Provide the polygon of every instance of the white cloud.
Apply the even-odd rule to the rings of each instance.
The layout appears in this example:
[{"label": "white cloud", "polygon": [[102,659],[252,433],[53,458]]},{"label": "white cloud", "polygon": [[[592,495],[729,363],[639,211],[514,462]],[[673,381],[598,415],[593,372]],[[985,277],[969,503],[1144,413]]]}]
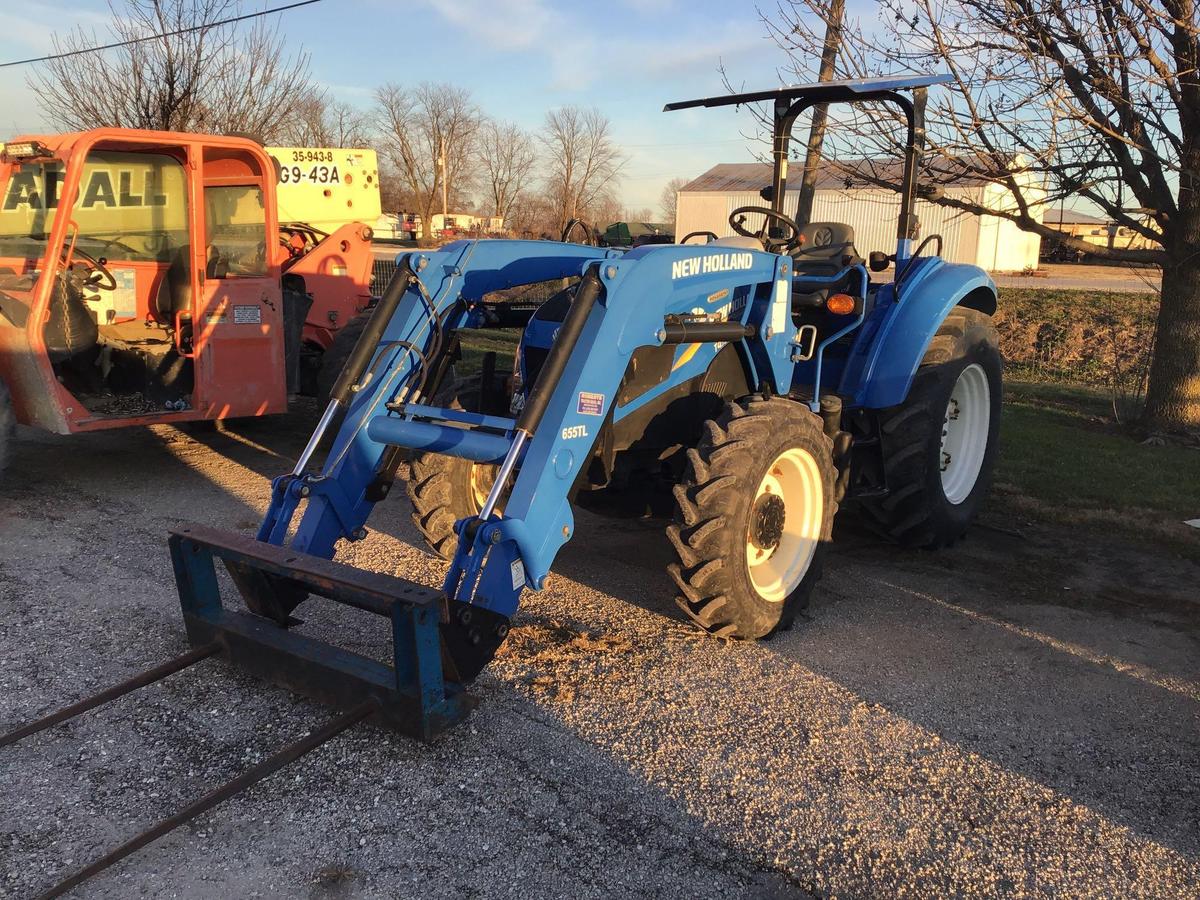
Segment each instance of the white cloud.
[{"label": "white cloud", "polygon": [[551,39],[562,19],[554,5],[540,0],[426,0],[430,7],[448,22],[485,43],[489,49],[520,50],[531,48]]},{"label": "white cloud", "polygon": [[743,58],[762,51],[764,39],[756,23],[731,22],[704,29],[675,30],[669,34],[601,41],[581,32],[554,44],[547,50],[551,64],[551,88],[565,91],[584,90],[606,80],[636,93],[647,88],[656,80],[694,76],[714,76],[720,62]]}]

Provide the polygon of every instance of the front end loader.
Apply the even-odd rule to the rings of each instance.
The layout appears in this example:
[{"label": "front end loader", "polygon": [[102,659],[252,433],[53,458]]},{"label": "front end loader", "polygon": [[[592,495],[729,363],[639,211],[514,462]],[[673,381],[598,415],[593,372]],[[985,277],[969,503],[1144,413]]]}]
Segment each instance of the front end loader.
[{"label": "front end loader", "polygon": [[[55,896],[364,719],[426,739],[462,720],[473,704],[467,688],[503,645],[524,591],[544,589],[557,553],[575,534],[574,504],[629,512],[665,493],[675,512],[666,533],[678,558],[670,568],[681,607],[700,627],[722,638],[760,639],[790,625],[813,591],[838,507],[854,502],[881,533],[911,546],[942,547],[962,535],[985,495],[996,450],[1001,365],[989,319],[997,296],[985,272],[926,253],[938,237],[919,238],[914,208],[925,90],[944,78],[909,77],[811,85],[676,104],[672,108],[768,101],[775,111],[775,167],[769,207],[736,208],[729,216],[734,235],[699,244],[647,245],[628,251],[545,241],[458,241],[435,251],[406,252],[331,388],[328,407],[292,471],[274,480],[269,508],[255,538],[191,524],[174,528],[169,543],[191,651],[109,690],[0,737],[1,747],[208,658],[220,655],[280,685],[341,708],[337,718],[61,882],[43,896]],[[895,265],[891,282],[874,284],[845,224],[797,222],[784,211],[789,138],[796,116],[815,103],[893,102],[905,112],[908,130],[896,251],[871,253],[872,269]],[[482,324],[488,294],[560,279],[566,287],[538,310],[527,326],[512,395],[499,409],[454,398],[452,375],[460,331]],[[450,564],[440,588],[358,569],[333,560],[339,543],[363,540],[373,508],[390,495],[406,458],[417,524]],[[392,655],[387,663],[332,646],[294,629],[298,607],[324,599],[378,616],[391,631]],[[311,465],[330,431],[337,431],[321,465]],[[240,594],[245,612],[226,602]]]},{"label": "front end loader", "polygon": [[[425,736],[455,720],[466,708],[464,689],[502,644],[524,589],[543,589],[558,551],[575,533],[573,505],[630,510],[665,495],[675,510],[667,535],[679,558],[670,568],[681,606],[698,625],[720,637],[760,638],[789,625],[813,592],[838,506],[854,502],[878,530],[907,545],[941,547],[962,535],[985,494],[996,447],[1001,367],[989,319],[996,291],[985,272],[926,253],[938,236],[919,241],[914,211],[925,90],[943,79],[912,77],[812,85],[676,104],[667,109],[764,101],[774,105],[776,163],[771,206],[736,209],[729,220],[735,235],[701,244],[647,245],[628,252],[569,243],[459,240],[436,251],[405,253],[331,392],[329,405],[294,471],[275,480],[270,508],[254,541],[190,529],[171,538],[185,615],[192,642],[222,641],[231,656],[295,686],[347,683],[379,700],[382,717]],[[893,281],[873,284],[847,225],[796,222],[784,212],[788,143],[795,118],[814,103],[894,102],[909,120],[897,247],[871,254],[873,268],[895,264]],[[362,540],[373,506],[387,497],[406,458],[417,525],[450,565],[440,592],[397,580],[368,600],[344,566],[321,578],[340,541]],[[533,314],[519,353],[517,387],[500,409],[457,401],[452,375],[460,331],[480,325],[487,295],[558,279],[568,286]],[[395,641],[392,665],[317,653],[305,642],[295,651],[305,665],[267,663],[257,650],[265,633],[286,660],[292,612],[315,593],[389,618]],[[224,608],[212,570],[223,559],[250,613]],[[342,421],[321,468],[308,468],[323,437]]]}]

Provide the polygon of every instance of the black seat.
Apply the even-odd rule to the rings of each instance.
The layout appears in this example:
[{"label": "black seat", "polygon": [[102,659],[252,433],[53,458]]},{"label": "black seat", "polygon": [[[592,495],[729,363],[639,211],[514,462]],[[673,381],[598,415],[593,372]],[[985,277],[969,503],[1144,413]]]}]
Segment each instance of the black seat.
[{"label": "black seat", "polygon": [[173,328],[177,313],[190,313],[192,306],[192,289],[191,280],[190,245],[186,244],[179,248],[159,284],[155,305],[158,321],[163,324]]},{"label": "black seat", "polygon": [[48,316],[42,333],[48,355],[52,363],[61,364],[80,358],[96,347],[99,335],[99,326],[95,315],[84,300],[84,291],[89,289],[83,280],[86,274],[74,269],[66,269],[60,277],[55,278],[52,285]]},{"label": "black seat", "polygon": [[[791,253],[796,274],[803,276],[832,278],[848,267],[863,263],[854,246],[854,230],[849,224],[828,222],[816,222],[802,225],[799,232],[800,245]],[[837,289],[840,285],[831,285],[813,290],[797,283],[793,289],[792,305],[794,310],[821,307],[829,295]]]}]

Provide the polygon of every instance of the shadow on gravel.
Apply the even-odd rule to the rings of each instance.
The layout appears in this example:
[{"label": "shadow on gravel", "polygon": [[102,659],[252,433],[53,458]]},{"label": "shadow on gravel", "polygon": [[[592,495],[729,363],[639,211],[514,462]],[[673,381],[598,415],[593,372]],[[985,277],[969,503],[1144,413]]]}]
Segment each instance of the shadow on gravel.
[{"label": "shadow on gravel", "polygon": [[[850,534],[829,565],[808,625],[769,643],[770,652],[794,661],[971,752],[1029,778],[1162,845],[1194,856],[1200,827],[1200,685],[1200,616],[1187,594],[1200,580],[1200,566],[1147,549],[1113,548],[1104,536],[1069,534],[1036,524],[1023,539],[1007,531],[976,528],[965,543],[934,555],[863,543]],[[836,629],[836,648],[857,645],[862,653],[831,652],[826,639]]]}]

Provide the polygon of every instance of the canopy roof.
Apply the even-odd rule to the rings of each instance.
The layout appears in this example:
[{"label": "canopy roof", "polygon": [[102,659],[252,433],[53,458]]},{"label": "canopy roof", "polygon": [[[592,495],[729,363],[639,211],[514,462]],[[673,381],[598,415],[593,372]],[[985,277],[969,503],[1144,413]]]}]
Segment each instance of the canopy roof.
[{"label": "canopy roof", "polygon": [[738,94],[728,94],[708,98],[670,103],[663,108],[668,111],[699,107],[714,107],[758,102],[766,100],[804,98],[816,103],[861,101],[876,98],[897,91],[912,90],[954,81],[951,74],[936,75],[906,75],[836,81],[827,81],[810,84],[785,86],[769,90]]}]

